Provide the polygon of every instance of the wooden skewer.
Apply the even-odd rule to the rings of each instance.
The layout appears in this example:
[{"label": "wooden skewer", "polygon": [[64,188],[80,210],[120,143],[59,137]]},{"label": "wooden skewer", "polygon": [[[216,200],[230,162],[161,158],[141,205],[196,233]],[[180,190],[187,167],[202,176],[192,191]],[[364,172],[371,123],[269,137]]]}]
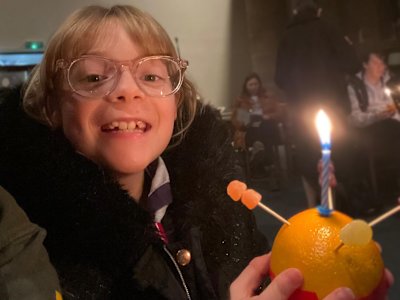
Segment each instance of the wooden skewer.
[{"label": "wooden skewer", "polygon": [[333,250],[336,252],[343,246],[344,246],[344,243],[342,242]]},{"label": "wooden skewer", "polygon": [[335,209],[334,208],[333,201],[332,190],[330,186],[328,189],[328,208],[331,210]]},{"label": "wooden skewer", "polygon": [[368,225],[372,227],[373,226],[387,218],[396,213],[399,211],[400,211],[400,204],[398,205],[392,209],[368,223]]},{"label": "wooden skewer", "polygon": [[290,225],[290,222],[275,212],[271,209],[260,202],[259,201],[258,206],[276,218],[280,221],[288,225]]}]

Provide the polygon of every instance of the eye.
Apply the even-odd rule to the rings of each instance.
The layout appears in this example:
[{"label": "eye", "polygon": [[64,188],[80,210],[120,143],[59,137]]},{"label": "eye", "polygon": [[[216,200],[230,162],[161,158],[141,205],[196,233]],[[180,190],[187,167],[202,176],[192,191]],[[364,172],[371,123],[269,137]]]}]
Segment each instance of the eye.
[{"label": "eye", "polygon": [[154,74],[146,74],[148,75],[144,75],[143,79],[145,80],[143,81],[148,81],[152,82],[156,81],[160,79],[160,77]]},{"label": "eye", "polygon": [[99,82],[107,79],[107,76],[104,76],[96,74],[90,74],[86,76],[84,77],[86,78],[83,78],[84,81],[90,83],[95,82]]}]

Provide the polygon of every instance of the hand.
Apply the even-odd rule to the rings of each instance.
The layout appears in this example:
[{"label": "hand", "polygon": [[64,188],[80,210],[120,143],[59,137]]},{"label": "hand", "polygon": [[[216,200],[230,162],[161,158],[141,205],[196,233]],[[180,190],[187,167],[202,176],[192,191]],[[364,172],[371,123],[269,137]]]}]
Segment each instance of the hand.
[{"label": "hand", "polygon": [[293,268],[286,270],[276,277],[262,293],[258,296],[255,295],[255,291],[262,281],[267,277],[270,263],[270,254],[265,255],[254,258],[230,286],[230,300],[259,299],[268,299],[279,300],[288,299],[291,294],[297,289],[300,288],[303,282],[303,277],[299,270]]},{"label": "hand", "polygon": [[[388,299],[387,296],[388,289],[393,285],[394,281],[394,277],[392,273],[386,268],[385,268],[384,272],[384,276],[382,276],[382,279],[378,286],[370,297],[369,299],[373,300]],[[380,252],[382,252],[382,248],[380,244],[376,242],[375,243],[379,249]]]},{"label": "hand", "polygon": [[375,300],[388,299],[388,298],[387,294],[388,290],[393,283],[394,282],[394,278],[391,272],[387,269],[385,269],[384,274],[380,283],[373,293],[368,299]]},{"label": "hand", "polygon": [[[256,295],[255,291],[260,284],[267,276],[269,270],[270,260],[270,254],[265,255],[254,258],[230,286],[230,300],[282,300],[289,299],[293,292],[302,286],[303,282],[303,276],[299,270],[292,268],[286,270],[277,276],[261,294]],[[355,299],[353,292],[347,288],[337,288],[323,300],[350,300]],[[376,298],[380,300],[384,298]]]}]

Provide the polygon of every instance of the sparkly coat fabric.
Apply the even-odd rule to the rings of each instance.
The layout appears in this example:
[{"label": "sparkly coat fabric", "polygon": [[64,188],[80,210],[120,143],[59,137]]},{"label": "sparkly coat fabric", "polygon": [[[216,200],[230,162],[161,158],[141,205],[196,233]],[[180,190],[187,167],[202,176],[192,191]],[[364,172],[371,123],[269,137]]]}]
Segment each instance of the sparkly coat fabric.
[{"label": "sparkly coat fabric", "polygon": [[202,105],[193,124],[182,144],[162,155],[170,175],[173,203],[168,207],[163,223],[169,237],[168,252],[155,232],[152,217],[127,194],[109,175],[106,171],[75,152],[61,132],[52,131],[27,117],[20,109],[19,90],[3,92],[0,97],[0,184],[12,194],[33,222],[46,229],[48,233],[45,243],[51,260],[59,275],[64,299],[187,299],[187,294],[172,258],[179,249],[188,249],[192,256],[189,265],[179,268],[192,299],[226,299],[229,285],[253,257],[264,253],[269,249],[266,239],[258,232],[253,215],[239,203],[235,203],[226,196],[226,184],[236,177],[235,159],[226,126],[211,107]]}]

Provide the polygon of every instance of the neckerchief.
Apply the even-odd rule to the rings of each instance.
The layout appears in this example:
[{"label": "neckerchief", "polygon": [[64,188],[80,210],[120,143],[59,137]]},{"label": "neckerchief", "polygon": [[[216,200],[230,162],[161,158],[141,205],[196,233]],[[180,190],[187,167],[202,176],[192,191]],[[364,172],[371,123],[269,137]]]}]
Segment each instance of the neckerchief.
[{"label": "neckerchief", "polygon": [[170,184],[169,174],[164,162],[162,158],[160,157],[151,163],[146,169],[145,186],[147,181],[147,186],[148,188],[143,190],[147,191],[148,189],[147,199],[143,200],[145,208],[154,216],[155,227],[156,227],[160,236],[164,243],[168,243],[168,239],[166,235],[163,227],[161,221],[165,214],[168,205],[172,203],[172,196]]}]

